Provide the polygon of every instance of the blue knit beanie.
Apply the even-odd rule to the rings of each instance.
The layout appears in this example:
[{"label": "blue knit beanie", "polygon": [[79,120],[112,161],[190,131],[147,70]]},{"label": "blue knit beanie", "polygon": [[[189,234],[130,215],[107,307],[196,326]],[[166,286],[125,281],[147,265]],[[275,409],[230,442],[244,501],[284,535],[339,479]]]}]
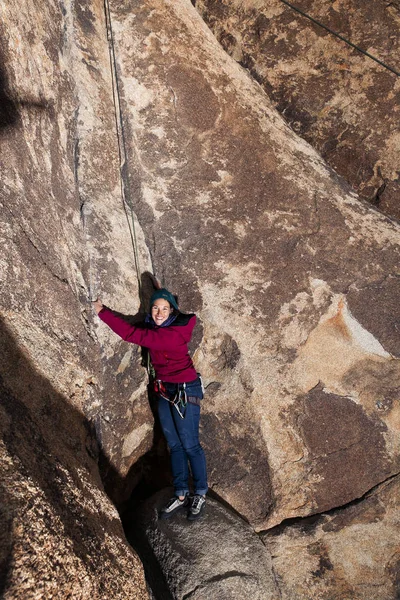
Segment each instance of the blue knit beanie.
[{"label": "blue knit beanie", "polygon": [[150,300],[150,311],[156,299],[163,299],[169,302],[169,303],[174,309],[179,310],[177,302],[175,298],[172,294],[171,292],[164,288],[161,288],[153,293]]}]

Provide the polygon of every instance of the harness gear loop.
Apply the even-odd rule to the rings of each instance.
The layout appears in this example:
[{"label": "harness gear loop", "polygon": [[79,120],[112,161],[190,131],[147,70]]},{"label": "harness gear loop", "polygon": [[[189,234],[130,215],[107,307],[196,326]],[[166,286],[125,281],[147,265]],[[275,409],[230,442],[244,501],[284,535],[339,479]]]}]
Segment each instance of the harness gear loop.
[{"label": "harness gear loop", "polygon": [[154,380],[154,391],[161,397],[169,402],[177,411],[180,417],[183,419],[185,418],[185,410],[187,403],[186,383],[180,383],[176,384],[176,391],[173,397],[170,397],[168,392],[163,381],[159,380]]}]

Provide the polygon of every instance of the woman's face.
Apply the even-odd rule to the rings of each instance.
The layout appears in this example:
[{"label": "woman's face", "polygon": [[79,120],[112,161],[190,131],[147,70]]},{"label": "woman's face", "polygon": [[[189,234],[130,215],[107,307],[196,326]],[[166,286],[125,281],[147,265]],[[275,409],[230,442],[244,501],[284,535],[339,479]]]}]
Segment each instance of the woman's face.
[{"label": "woman's face", "polygon": [[161,299],[157,299],[154,303],[151,309],[151,315],[153,319],[158,326],[165,322],[173,311],[172,307],[167,300]]}]

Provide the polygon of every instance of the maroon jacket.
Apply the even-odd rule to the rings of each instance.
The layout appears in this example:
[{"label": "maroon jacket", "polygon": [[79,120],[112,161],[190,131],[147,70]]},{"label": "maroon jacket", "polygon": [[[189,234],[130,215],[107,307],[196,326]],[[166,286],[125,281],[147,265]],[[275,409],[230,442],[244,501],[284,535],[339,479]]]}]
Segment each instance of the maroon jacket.
[{"label": "maroon jacket", "polygon": [[99,313],[100,319],[125,341],[133,343],[148,349],[150,353],[151,360],[155,370],[156,378],[166,382],[177,383],[184,383],[196,380],[197,374],[188,351],[188,346],[196,321],[196,316],[179,314],[177,318],[171,325],[164,327],[156,327],[152,329],[147,329],[137,325],[131,325],[125,319],[108,308],[104,306]]}]

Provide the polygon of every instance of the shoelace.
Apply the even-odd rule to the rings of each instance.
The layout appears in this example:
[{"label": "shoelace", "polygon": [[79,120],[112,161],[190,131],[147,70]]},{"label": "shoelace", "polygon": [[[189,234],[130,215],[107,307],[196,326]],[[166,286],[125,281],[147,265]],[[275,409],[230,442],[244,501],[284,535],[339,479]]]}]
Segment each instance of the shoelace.
[{"label": "shoelace", "polygon": [[195,496],[192,503],[191,509],[193,510],[197,510],[200,503],[202,499],[202,497],[200,496]]}]

